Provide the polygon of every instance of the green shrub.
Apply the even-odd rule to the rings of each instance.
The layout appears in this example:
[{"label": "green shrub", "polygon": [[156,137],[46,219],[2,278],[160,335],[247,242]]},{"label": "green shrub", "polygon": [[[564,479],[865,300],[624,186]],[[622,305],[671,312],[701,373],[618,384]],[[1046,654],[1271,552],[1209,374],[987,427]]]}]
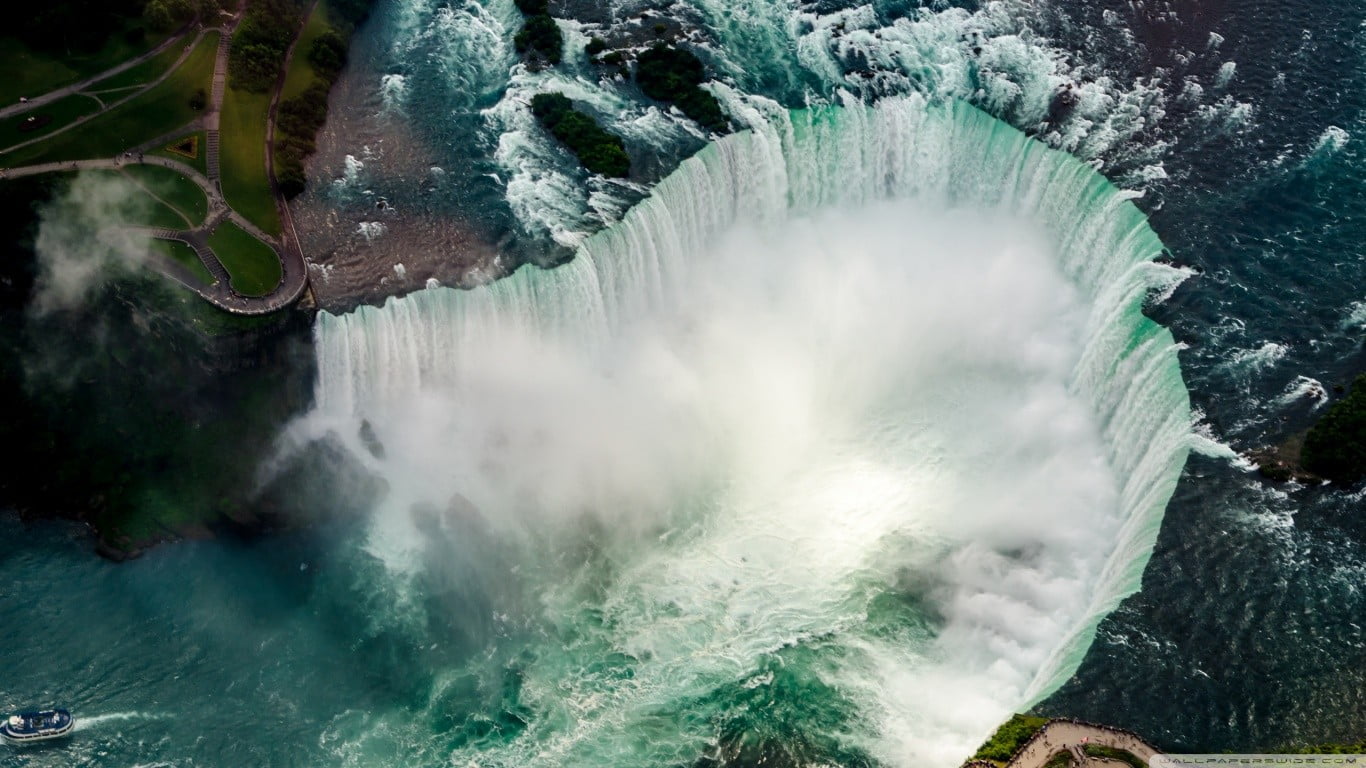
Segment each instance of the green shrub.
[{"label": "green shrub", "polygon": [[516,0],[516,5],[525,16],[548,15],[548,0]]},{"label": "green shrub", "polygon": [[1353,483],[1366,476],[1366,374],[1356,379],[1349,394],[1329,408],[1307,434],[1301,458],[1305,469],[1328,479],[1344,483]]},{"label": "green shrub", "polygon": [[287,199],[292,199],[304,191],[306,184],[306,178],[303,157],[294,152],[285,150],[276,152],[276,177],[279,190]]},{"label": "green shrub", "polygon": [[1134,768],[1147,768],[1146,764],[1138,757],[1127,751],[1094,744],[1086,744],[1083,752],[1090,757],[1096,757],[1121,763],[1126,763]]},{"label": "green shrub", "polygon": [[607,46],[606,41],[601,38],[593,37],[585,46],[585,52],[589,57],[594,56],[606,50]]},{"label": "green shrub", "polygon": [[514,41],[517,51],[524,55],[530,53],[538,55],[550,64],[555,65],[560,63],[562,56],[563,40],[561,31],[550,16],[543,14],[528,17],[523,27],[516,35]]},{"label": "green shrub", "polygon": [[1004,763],[1008,761],[1022,745],[1031,738],[1048,722],[1047,718],[1017,714],[998,728],[986,742],[974,754],[973,759],[991,760]]},{"label": "green shrub", "polygon": [[548,93],[535,96],[532,102],[533,113],[541,124],[570,149],[590,172],[616,177],[626,177],[630,171],[630,162],[620,138],[604,130],[589,116],[574,109],[569,99],[560,93]]},{"label": "green shrub", "polygon": [[159,32],[169,32],[183,25],[192,19],[196,9],[189,0],[149,0],[143,10],[143,19],[149,28]]},{"label": "green shrub", "polygon": [[316,79],[307,90],[295,97],[281,102],[277,116],[277,135],[274,155],[275,161],[276,180],[282,193],[288,198],[292,198],[302,192],[305,184],[304,161],[316,148],[315,139],[327,116],[327,105],[330,83]]},{"label": "green shrub", "polygon": [[660,101],[672,102],[686,115],[710,132],[723,132],[729,129],[729,123],[714,96],[699,87],[705,78],[705,70],[700,60],[692,53],[662,44],[657,44],[638,56],[636,70],[636,81],[647,96]]},{"label": "green shrub", "polygon": [[335,78],[336,74],[343,68],[347,60],[348,44],[346,39],[334,29],[329,28],[314,39],[307,54],[308,62],[324,77],[330,80]]},{"label": "green shrub", "polygon": [[1055,754],[1049,759],[1043,768],[1072,768],[1074,761],[1070,753],[1066,751],[1062,751]]}]

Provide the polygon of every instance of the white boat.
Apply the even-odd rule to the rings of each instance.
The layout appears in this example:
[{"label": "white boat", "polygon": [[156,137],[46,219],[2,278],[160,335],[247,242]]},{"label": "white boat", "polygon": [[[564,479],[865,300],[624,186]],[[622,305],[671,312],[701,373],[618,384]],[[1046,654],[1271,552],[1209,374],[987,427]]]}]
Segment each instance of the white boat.
[{"label": "white boat", "polygon": [[0,735],[12,743],[26,743],[58,738],[68,735],[74,728],[74,719],[68,710],[58,708],[50,710],[26,712],[11,715],[0,726]]}]

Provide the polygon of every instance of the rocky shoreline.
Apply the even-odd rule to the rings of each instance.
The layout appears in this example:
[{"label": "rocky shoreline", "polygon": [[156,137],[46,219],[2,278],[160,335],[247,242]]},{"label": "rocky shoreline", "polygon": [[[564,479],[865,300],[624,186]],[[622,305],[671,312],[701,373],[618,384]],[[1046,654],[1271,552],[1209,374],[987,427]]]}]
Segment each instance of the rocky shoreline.
[{"label": "rocky shoreline", "polygon": [[1308,429],[1295,434],[1280,444],[1255,449],[1247,454],[1247,458],[1256,464],[1258,473],[1263,477],[1274,482],[1295,482],[1306,485],[1323,483],[1326,479],[1304,468],[1301,456]]}]

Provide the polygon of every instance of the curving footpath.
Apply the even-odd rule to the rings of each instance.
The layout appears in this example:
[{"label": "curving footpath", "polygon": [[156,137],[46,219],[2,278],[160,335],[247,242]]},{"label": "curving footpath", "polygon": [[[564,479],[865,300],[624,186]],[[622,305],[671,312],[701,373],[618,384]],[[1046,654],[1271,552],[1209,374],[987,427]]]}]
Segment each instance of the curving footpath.
[{"label": "curving footpath", "polygon": [[[152,81],[132,91],[121,98],[107,103],[92,94],[83,94],[95,99],[102,105],[98,111],[81,117],[59,128],[44,134],[1,149],[0,156],[49,139],[62,134],[104,114],[140,96],[170,77],[189,57],[194,49],[206,34],[216,31],[220,33],[220,38],[229,36],[231,28],[209,27],[200,30],[173,65]],[[19,112],[31,109],[36,102],[48,103],[50,95],[61,91],[55,91],[31,100],[27,103],[21,105],[24,109]],[[61,96],[70,95],[62,92]],[[174,38],[180,40],[185,36]]]},{"label": "curving footpath", "polygon": [[138,156],[130,158],[121,158],[55,162],[0,170],[0,180],[51,173],[84,170],[118,170],[133,165],[152,165],[174,170],[194,182],[205,193],[208,203],[208,215],[200,226],[185,230],[172,230],[160,228],[128,227],[160,239],[178,240],[192,246],[216,281],[206,287],[193,282],[186,283],[181,272],[169,275],[193,290],[206,300],[231,313],[245,315],[267,314],[289,306],[301,295],[306,283],[302,257],[289,269],[294,260],[281,255],[283,279],[272,293],[259,297],[246,296],[233,291],[226,269],[207,244],[207,238],[219,224],[227,219],[271,247],[279,256],[286,251],[278,239],[267,234],[235,211],[226,203],[217,185],[193,168],[175,159],[159,156]]},{"label": "curving footpath", "polygon": [[[1065,719],[1056,719],[1047,723],[1011,757],[1004,768],[1042,768],[1059,753],[1067,752],[1072,755],[1074,766],[1099,768],[1116,765],[1116,761],[1088,756],[1084,752],[1084,745],[1096,745],[1129,752],[1147,765],[1159,751],[1133,733],[1117,728]],[[963,768],[1001,768],[997,764],[983,760],[973,760],[964,764]],[[1126,768],[1127,764],[1117,763]]]},{"label": "curving footpath", "polygon": [[84,91],[87,87],[119,74],[156,56],[184,39],[192,27],[197,23],[196,19],[156,47],[138,56],[123,62],[109,69],[73,84],[29,98],[25,101],[0,109],[0,119],[33,110],[70,95]]}]

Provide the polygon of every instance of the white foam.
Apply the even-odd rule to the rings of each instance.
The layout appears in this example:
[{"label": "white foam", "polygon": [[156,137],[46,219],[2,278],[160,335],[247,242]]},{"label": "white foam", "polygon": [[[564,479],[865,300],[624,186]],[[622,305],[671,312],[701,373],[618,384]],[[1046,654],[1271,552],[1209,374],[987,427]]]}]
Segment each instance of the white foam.
[{"label": "white foam", "polygon": [[1317,409],[1327,402],[1328,394],[1321,382],[1316,379],[1298,374],[1287,386],[1283,393],[1277,399],[1277,403],[1283,406],[1291,405],[1309,399],[1312,409]]},{"label": "white foam", "polygon": [[101,714],[91,716],[79,715],[75,716],[75,731],[82,731],[95,729],[113,724],[139,721],[160,720],[169,716],[163,714],[134,711]]}]

